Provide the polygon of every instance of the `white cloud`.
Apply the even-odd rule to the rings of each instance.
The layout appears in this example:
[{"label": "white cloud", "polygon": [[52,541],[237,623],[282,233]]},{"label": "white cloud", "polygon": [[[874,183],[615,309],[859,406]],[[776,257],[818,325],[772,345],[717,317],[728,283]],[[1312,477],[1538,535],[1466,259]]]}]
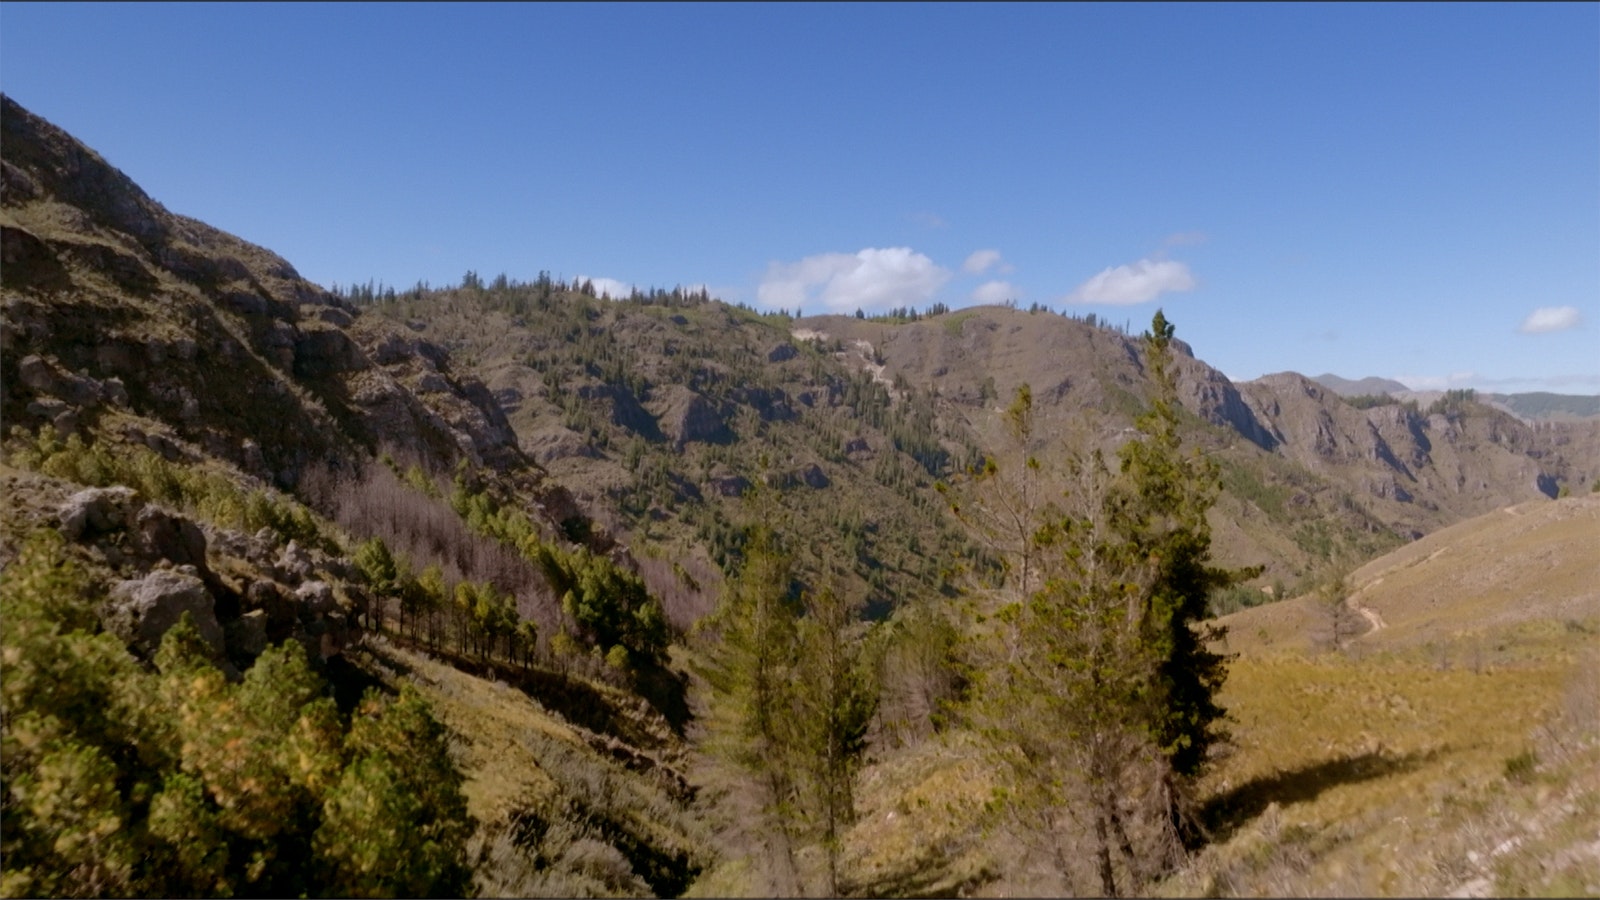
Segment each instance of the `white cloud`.
[{"label": "white cloud", "polygon": [[963,271],[970,274],[980,274],[1001,262],[1001,255],[998,250],[990,249],[982,249],[974,252],[963,263]]},{"label": "white cloud", "polygon": [[881,310],[901,306],[914,306],[926,303],[950,277],[950,273],[926,256],[904,247],[892,248],[865,248],[854,254],[832,253],[810,256],[793,263],[771,263],[758,291],[758,304],[768,308],[788,308],[820,301],[830,312],[849,312],[856,309]]},{"label": "white cloud", "polygon": [[592,277],[580,275],[576,277],[576,282],[580,283],[586,280],[592,283],[596,296],[608,296],[614,299],[625,299],[631,296],[634,289],[634,285],[614,279],[605,277]]},{"label": "white cloud", "polygon": [[1065,299],[1071,303],[1096,303],[1114,305],[1133,305],[1148,302],[1164,293],[1188,291],[1195,287],[1196,281],[1187,266],[1181,262],[1145,258],[1131,264],[1106,269],[1086,281]]},{"label": "white cloud", "polygon": [[1016,297],[1016,290],[1008,281],[987,281],[974,290],[971,295],[971,299],[980,304],[989,305],[997,305]]},{"label": "white cloud", "polygon": [[1580,310],[1572,306],[1562,306],[1560,307],[1538,307],[1519,326],[1518,331],[1525,334],[1538,334],[1562,331],[1577,328],[1581,322]]}]

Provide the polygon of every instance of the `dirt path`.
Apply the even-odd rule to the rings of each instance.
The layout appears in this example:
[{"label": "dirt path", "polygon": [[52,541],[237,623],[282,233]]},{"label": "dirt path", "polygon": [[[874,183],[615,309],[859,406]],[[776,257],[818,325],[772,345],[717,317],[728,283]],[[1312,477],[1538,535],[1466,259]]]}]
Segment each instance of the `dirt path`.
[{"label": "dirt path", "polygon": [[1346,602],[1350,607],[1368,621],[1372,627],[1371,631],[1378,631],[1387,627],[1386,623],[1378,612],[1363,604],[1359,598],[1359,593],[1349,596]]}]

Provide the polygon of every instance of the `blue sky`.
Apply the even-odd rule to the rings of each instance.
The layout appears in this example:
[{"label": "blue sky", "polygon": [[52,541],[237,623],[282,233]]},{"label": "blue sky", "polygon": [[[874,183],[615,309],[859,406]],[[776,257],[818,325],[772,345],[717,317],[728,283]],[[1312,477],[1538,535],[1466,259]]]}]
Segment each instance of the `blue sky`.
[{"label": "blue sky", "polygon": [[1237,380],[1283,370],[1396,377],[1414,386],[1600,393],[1600,4],[1092,5],[9,4],[0,7],[0,90],[85,141],[167,206],[277,251],[317,283],[455,284],[467,270],[531,280],[540,271],[638,287],[704,284],[723,299],[806,313],[1017,299],[1143,325],[1160,305],[1200,356]]}]

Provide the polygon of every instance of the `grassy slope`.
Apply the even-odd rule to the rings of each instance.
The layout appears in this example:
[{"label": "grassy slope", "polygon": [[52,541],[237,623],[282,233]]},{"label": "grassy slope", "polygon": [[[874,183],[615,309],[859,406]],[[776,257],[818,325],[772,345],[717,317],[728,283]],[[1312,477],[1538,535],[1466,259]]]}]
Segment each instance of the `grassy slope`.
[{"label": "grassy slope", "polygon": [[1171,893],[1424,895],[1456,891],[1505,894],[1594,893],[1600,882],[1600,695],[1595,635],[1600,632],[1600,585],[1595,578],[1594,548],[1600,533],[1600,497],[1525,504],[1455,525],[1362,567],[1350,580],[1351,596],[1381,621],[1342,653],[1317,650],[1323,620],[1311,596],[1226,617],[1235,660],[1224,698],[1235,719],[1235,748],[1210,777],[1213,826],[1222,840],[1164,888]]}]

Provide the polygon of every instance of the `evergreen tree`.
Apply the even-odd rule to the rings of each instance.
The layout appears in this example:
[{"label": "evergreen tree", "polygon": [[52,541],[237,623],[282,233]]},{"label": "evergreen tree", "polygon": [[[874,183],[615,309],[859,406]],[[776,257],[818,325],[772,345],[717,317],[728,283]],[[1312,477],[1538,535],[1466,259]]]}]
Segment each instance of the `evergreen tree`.
[{"label": "evergreen tree", "polygon": [[[1226,739],[1216,695],[1226,675],[1226,659],[1206,646],[1221,633],[1204,624],[1209,593],[1254,574],[1210,567],[1210,532],[1205,516],[1219,489],[1216,465],[1197,453],[1182,453],[1170,345],[1174,330],[1159,310],[1144,341],[1145,363],[1156,392],[1149,408],[1136,422],[1138,437],[1122,446],[1115,476],[1097,451],[1071,457],[1066,511],[1039,516],[1031,533],[1021,524],[1036,511],[1006,500],[998,509],[1018,509],[1009,532],[1027,536],[1027,552],[1037,554],[1037,575],[1000,612],[1003,633],[1013,637],[974,712],[1015,779],[1009,807],[1031,816],[1038,830],[1054,836],[1055,857],[1069,876],[1074,856],[1060,843],[1066,812],[1077,809],[1094,836],[1093,868],[1100,892],[1110,896],[1131,884],[1136,888],[1176,862],[1201,836],[1188,811],[1188,792],[1214,744]],[[1025,394],[1019,394],[1012,418],[1032,410]],[[1010,550],[1015,565],[1030,566],[1027,555]]]},{"label": "evergreen tree", "polygon": [[807,615],[799,622],[797,678],[792,682],[795,714],[790,723],[796,733],[793,743],[810,789],[806,793],[809,818],[817,825],[827,862],[822,896],[839,896],[839,863],[843,830],[855,820],[854,782],[867,746],[867,729],[876,709],[877,689],[865,667],[864,642],[853,634],[858,623],[855,606],[830,589],[806,600]]},{"label": "evergreen tree", "polygon": [[786,690],[794,667],[795,615],[788,599],[791,580],[791,561],[778,547],[771,529],[757,525],[744,546],[744,561],[737,577],[729,580],[716,610],[702,625],[702,633],[709,637],[699,672],[710,690],[706,746],[713,755],[727,761],[744,773],[755,790],[759,819],[756,828],[774,893],[789,896],[799,893],[799,875],[796,860],[795,780],[787,762]]},{"label": "evergreen tree", "polygon": [[187,615],[163,637],[151,671],[141,666],[112,635],[94,631],[95,584],[71,559],[58,535],[44,531],[8,566],[0,586],[0,650],[7,667],[0,691],[0,751],[5,827],[0,833],[0,892],[5,895],[216,896],[259,895],[460,895],[471,886],[464,845],[472,827],[440,726],[409,687],[394,704],[370,694],[348,729],[297,641],[268,648],[234,685],[212,664],[209,649]]}]

